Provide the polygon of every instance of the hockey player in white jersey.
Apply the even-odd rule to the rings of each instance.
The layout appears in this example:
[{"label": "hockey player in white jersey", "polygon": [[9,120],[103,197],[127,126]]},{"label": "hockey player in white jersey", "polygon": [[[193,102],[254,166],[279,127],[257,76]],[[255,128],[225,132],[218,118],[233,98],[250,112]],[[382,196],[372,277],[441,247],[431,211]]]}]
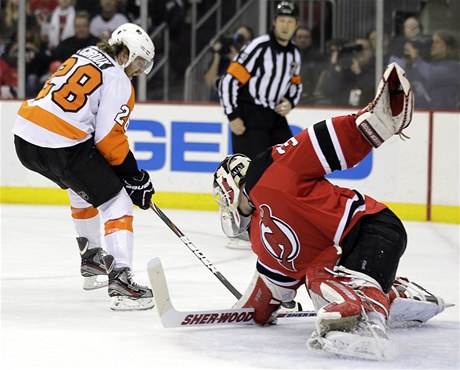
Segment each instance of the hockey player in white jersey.
[{"label": "hockey player in white jersey", "polygon": [[[142,209],[148,209],[154,189],[148,173],[139,169],[135,158],[130,149],[126,133],[130,115],[134,107],[135,95],[131,79],[142,73],[149,73],[152,68],[155,51],[153,42],[143,29],[134,24],[128,23],[116,29],[109,40],[78,51],[63,63],[45,84],[35,99],[25,101],[19,110],[13,130],[17,155],[24,166],[52,180],[63,189],[67,189],[70,199],[71,212],[77,235],[77,241],[81,256],[81,274],[85,277],[84,289],[92,289],[108,285],[108,292],[112,300],[111,309],[116,310],[139,310],[152,308],[154,304],[151,288],[137,284],[133,281],[131,273],[133,257],[133,203]],[[106,253],[101,244],[99,212],[104,222]],[[97,279],[101,275],[108,275],[108,284]]]}]

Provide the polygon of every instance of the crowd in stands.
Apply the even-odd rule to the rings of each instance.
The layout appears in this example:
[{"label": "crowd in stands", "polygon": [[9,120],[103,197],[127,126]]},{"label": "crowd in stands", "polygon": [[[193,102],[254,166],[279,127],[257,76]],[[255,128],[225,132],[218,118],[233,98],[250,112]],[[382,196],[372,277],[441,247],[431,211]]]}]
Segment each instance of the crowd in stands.
[{"label": "crowd in stands", "polygon": [[[28,0],[27,5],[26,26],[26,98],[35,97],[49,75],[55,71],[61,63],[80,48],[95,44],[102,39],[107,39],[115,28],[126,22],[140,23],[139,0]],[[295,33],[293,41],[298,47],[302,56],[301,76],[303,85],[303,94],[299,104],[308,105],[361,106],[375,95],[375,48],[377,35],[374,29],[354,40],[329,39],[322,53],[314,34],[309,28],[301,25]],[[425,33],[421,23],[416,16],[408,16],[401,25],[401,34],[393,36],[384,34],[384,64],[395,61],[405,69],[414,89],[416,109],[460,109],[460,92],[459,35],[446,30],[436,30],[429,34]],[[0,0],[0,98],[17,98],[17,57],[18,53],[17,28],[19,15],[18,0]],[[237,51],[257,35],[247,26],[241,26],[232,34],[213,45],[211,61],[202,82],[210,88],[209,101],[218,101],[216,84]],[[149,31],[150,35],[162,21],[168,22],[172,42],[176,41],[178,46],[171,49],[171,53],[182,51],[184,42],[183,28],[188,4],[187,0],[149,0]],[[184,62],[184,58],[171,56],[172,81],[184,80],[184,66],[175,68],[175,64]],[[158,55],[161,55],[161,40],[154,40]]]},{"label": "crowd in stands", "polygon": [[[34,98],[40,90],[50,74],[54,73],[61,63],[81,48],[95,44],[104,39],[108,39],[113,31],[122,24],[129,22],[140,24],[139,0],[27,0],[26,5],[26,68],[26,98]],[[18,82],[17,63],[18,50],[17,33],[19,18],[19,0],[0,0],[0,98],[16,98]],[[184,19],[184,4],[182,0],[148,0],[149,7],[148,22],[149,26],[148,33],[152,33],[156,27],[164,21],[168,23],[172,38],[177,37],[177,31]]]}]

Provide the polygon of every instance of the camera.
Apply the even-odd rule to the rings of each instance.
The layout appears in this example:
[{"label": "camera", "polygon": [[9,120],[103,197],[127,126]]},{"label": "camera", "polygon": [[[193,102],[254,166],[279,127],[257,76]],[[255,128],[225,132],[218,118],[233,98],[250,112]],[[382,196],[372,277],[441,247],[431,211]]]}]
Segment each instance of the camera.
[{"label": "camera", "polygon": [[361,44],[349,43],[350,44],[345,44],[341,47],[340,52],[342,54],[347,54],[355,52],[359,52],[362,51],[363,47]]},{"label": "camera", "polygon": [[359,52],[363,50],[363,46],[360,44],[350,43],[342,45],[339,49],[338,62],[342,69],[346,70],[350,68],[352,64],[353,60],[353,55],[354,53]]},{"label": "camera", "polygon": [[232,45],[236,50],[237,51],[239,51],[244,44],[245,42],[244,36],[240,34],[235,34],[230,37],[221,37],[219,40],[222,45],[221,50],[220,48],[219,52],[221,56],[225,56],[229,53],[230,53]]}]

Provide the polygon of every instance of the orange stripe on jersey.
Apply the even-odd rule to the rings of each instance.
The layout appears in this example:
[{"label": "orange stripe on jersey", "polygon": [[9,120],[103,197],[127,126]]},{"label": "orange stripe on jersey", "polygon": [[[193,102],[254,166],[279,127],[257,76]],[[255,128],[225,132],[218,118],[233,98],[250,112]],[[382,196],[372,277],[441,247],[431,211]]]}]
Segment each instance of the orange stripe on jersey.
[{"label": "orange stripe on jersey", "polygon": [[[96,148],[109,163],[111,166],[120,165],[125,159],[129,151],[129,144],[127,136],[125,134],[126,130],[126,126],[129,120],[129,116],[134,107],[135,97],[134,89],[132,86],[130,97],[126,105],[128,112],[127,114],[117,114],[114,123],[112,129],[101,141],[96,144]],[[125,109],[122,113],[126,113]]]},{"label": "orange stripe on jersey", "polygon": [[38,106],[29,106],[26,100],[21,106],[18,112],[18,115],[35,124],[49,131],[73,140],[82,139],[88,136],[88,134],[48,111]]},{"label": "orange stripe on jersey", "polygon": [[291,79],[291,83],[297,85],[299,85],[301,82],[301,77],[298,75],[294,75]]},{"label": "orange stripe on jersey", "polygon": [[101,154],[108,162],[112,166],[118,165],[122,163],[126,157],[129,151],[129,144],[127,136],[124,133],[123,129],[121,125],[115,124],[110,132],[100,142],[96,144],[96,148]]},{"label": "orange stripe on jersey", "polygon": [[105,223],[105,235],[109,235],[113,233],[118,231],[125,230],[132,232],[133,232],[133,228],[132,226],[133,220],[133,216],[122,216],[122,217],[114,220],[110,220]]},{"label": "orange stripe on jersey", "polygon": [[77,219],[89,219],[94,217],[98,215],[98,209],[91,206],[92,207],[84,208],[76,208],[71,206],[71,214],[72,218]]},{"label": "orange stripe on jersey", "polygon": [[251,76],[244,66],[236,62],[231,62],[226,72],[234,76],[243,85],[247,83],[251,77]]}]

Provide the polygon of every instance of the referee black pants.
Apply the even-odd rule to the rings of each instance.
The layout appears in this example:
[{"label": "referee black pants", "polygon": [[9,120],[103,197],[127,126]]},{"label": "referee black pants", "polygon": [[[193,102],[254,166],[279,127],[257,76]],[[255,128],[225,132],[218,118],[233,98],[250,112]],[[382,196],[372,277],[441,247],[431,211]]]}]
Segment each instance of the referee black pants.
[{"label": "referee black pants", "polygon": [[283,143],[293,136],[291,130],[288,125],[286,118],[278,114],[269,108],[262,107],[247,103],[240,103],[239,109],[240,117],[243,121],[246,127],[246,131],[241,135],[236,135],[232,132],[232,147],[233,153],[240,153],[246,155],[251,159],[271,146]]}]

